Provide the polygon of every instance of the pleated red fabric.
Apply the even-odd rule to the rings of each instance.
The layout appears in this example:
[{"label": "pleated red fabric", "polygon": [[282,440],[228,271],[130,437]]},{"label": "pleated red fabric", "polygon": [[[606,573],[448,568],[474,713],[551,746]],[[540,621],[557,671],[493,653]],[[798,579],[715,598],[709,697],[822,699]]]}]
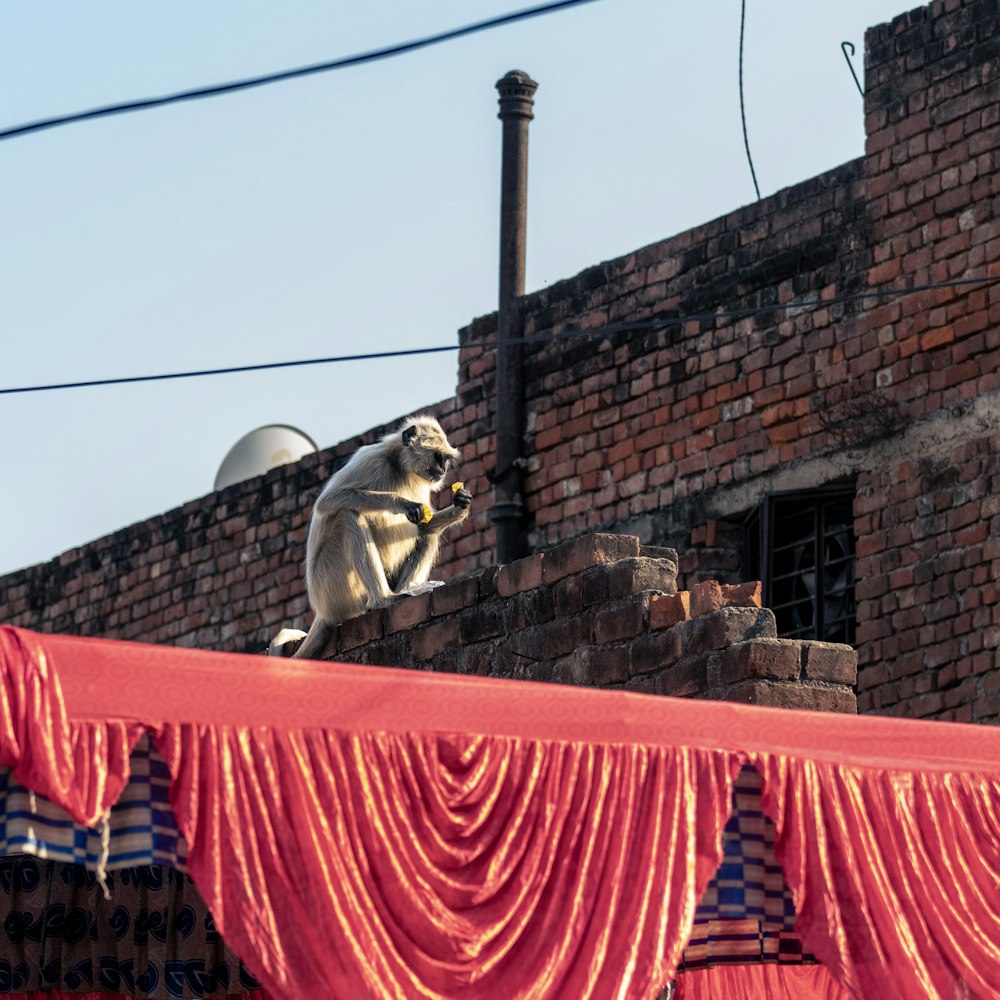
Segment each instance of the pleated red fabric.
[{"label": "pleated red fabric", "polygon": [[59,681],[44,644],[38,637],[19,629],[0,628],[0,765],[11,768],[16,779],[26,787],[58,804],[80,823],[94,826],[120,795],[129,777],[129,753],[144,729],[141,724],[119,720],[90,723],[70,722]]},{"label": "pleated red fabric", "polygon": [[720,1000],[748,996],[745,985],[783,975],[781,996],[835,998],[832,982],[852,997],[1000,997],[1000,733],[995,728],[825,715],[343,665],[275,662],[253,657],[49,636],[0,627],[0,760],[31,788],[89,824],[105,813],[128,778],[128,750],[142,731],[152,731],[172,771],[172,806],[190,846],[190,870],[223,935],[275,998],[576,998],[649,1000],[674,972],[700,897],[718,862],[733,776],[746,760],[762,772],[762,806],[777,828],[776,852],[795,897],[799,936],[828,972],[768,970],[697,973]]},{"label": "pleated red fabric", "polygon": [[[860,997],[882,996],[889,983],[893,998],[1000,997],[1000,774],[915,772],[841,765],[757,753],[750,758],[762,775],[762,808],[776,826],[775,851],[796,904],[796,931],[803,943],[850,993]],[[941,738],[948,738],[947,727],[942,725]]]},{"label": "pleated red fabric", "polygon": [[720,860],[719,833],[728,815],[735,756],[678,748],[542,742],[483,736],[328,732],[167,725],[158,742],[175,778],[174,811],[190,842],[189,867],[230,947],[258,959],[255,971],[267,987],[283,996],[482,998],[642,997],[656,994],[676,966],[701,894]]},{"label": "pleated red fabric", "polygon": [[[676,985],[675,1000],[850,1000],[850,995],[832,977],[822,965],[759,964],[724,965],[687,972],[679,976]],[[881,995],[887,999],[895,996],[890,985],[886,983],[886,987]]]}]

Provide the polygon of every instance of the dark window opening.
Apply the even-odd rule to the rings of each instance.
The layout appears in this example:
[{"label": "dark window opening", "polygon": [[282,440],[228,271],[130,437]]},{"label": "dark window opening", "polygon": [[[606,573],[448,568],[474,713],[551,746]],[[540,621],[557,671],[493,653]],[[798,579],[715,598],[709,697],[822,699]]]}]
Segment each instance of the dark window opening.
[{"label": "dark window opening", "polygon": [[767,494],[746,520],[746,565],[750,575],[762,580],[764,602],[776,615],[778,636],[853,644],[855,625],[854,576],[854,531],[853,502],[855,490],[853,484],[832,486],[810,491]]}]

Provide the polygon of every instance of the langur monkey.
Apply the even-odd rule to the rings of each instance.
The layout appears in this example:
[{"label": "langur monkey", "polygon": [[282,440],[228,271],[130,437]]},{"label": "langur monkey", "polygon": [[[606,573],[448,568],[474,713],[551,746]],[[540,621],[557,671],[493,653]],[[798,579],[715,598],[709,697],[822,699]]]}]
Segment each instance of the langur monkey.
[{"label": "langur monkey", "polygon": [[317,617],[294,657],[315,657],[322,651],[332,626],[374,608],[383,607],[408,590],[426,582],[437,557],[441,533],[468,518],[473,496],[463,488],[456,489],[452,506],[434,512],[426,522],[425,506],[444,483],[447,470],[459,457],[436,419],[422,414],[405,420],[400,429],[387,435],[378,443],[361,447],[327,483],[313,507],[307,542],[306,577],[309,601]]}]

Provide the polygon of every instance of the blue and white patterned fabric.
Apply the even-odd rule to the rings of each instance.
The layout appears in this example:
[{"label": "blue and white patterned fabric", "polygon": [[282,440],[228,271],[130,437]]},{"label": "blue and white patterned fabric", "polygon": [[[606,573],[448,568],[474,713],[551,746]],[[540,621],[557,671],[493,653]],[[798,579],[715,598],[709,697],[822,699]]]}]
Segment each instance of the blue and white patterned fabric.
[{"label": "blue and white patterned fabric", "polygon": [[44,798],[29,791],[14,780],[9,769],[0,768],[0,855],[26,854],[45,859],[80,865],[94,871],[109,870],[148,865],[163,865],[186,871],[187,845],[180,835],[168,800],[169,770],[147,735],[142,735],[131,756],[131,777],[119,801],[111,808],[108,820],[110,833],[106,860],[102,843],[102,827],[87,828],[75,823],[68,814]]},{"label": "blue and white patterned fabric", "polygon": [[734,784],[731,815],[723,833],[723,858],[696,911],[694,927],[682,957],[680,972],[710,965],[752,961],[789,963],[814,962],[813,958],[804,952],[794,929],[796,917],[792,897],[774,853],[775,828],[761,810],[759,773],[749,765],[741,770]]}]

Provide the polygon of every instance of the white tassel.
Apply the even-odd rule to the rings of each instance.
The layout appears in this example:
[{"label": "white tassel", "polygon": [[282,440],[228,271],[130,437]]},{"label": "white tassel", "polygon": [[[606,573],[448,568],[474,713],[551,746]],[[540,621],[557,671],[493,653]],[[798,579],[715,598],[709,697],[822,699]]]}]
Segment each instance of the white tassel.
[{"label": "white tassel", "polygon": [[107,882],[107,866],[110,855],[110,842],[111,838],[110,823],[110,809],[101,818],[98,825],[101,846],[96,868],[96,878],[103,892],[105,900],[111,901],[111,894]]}]

